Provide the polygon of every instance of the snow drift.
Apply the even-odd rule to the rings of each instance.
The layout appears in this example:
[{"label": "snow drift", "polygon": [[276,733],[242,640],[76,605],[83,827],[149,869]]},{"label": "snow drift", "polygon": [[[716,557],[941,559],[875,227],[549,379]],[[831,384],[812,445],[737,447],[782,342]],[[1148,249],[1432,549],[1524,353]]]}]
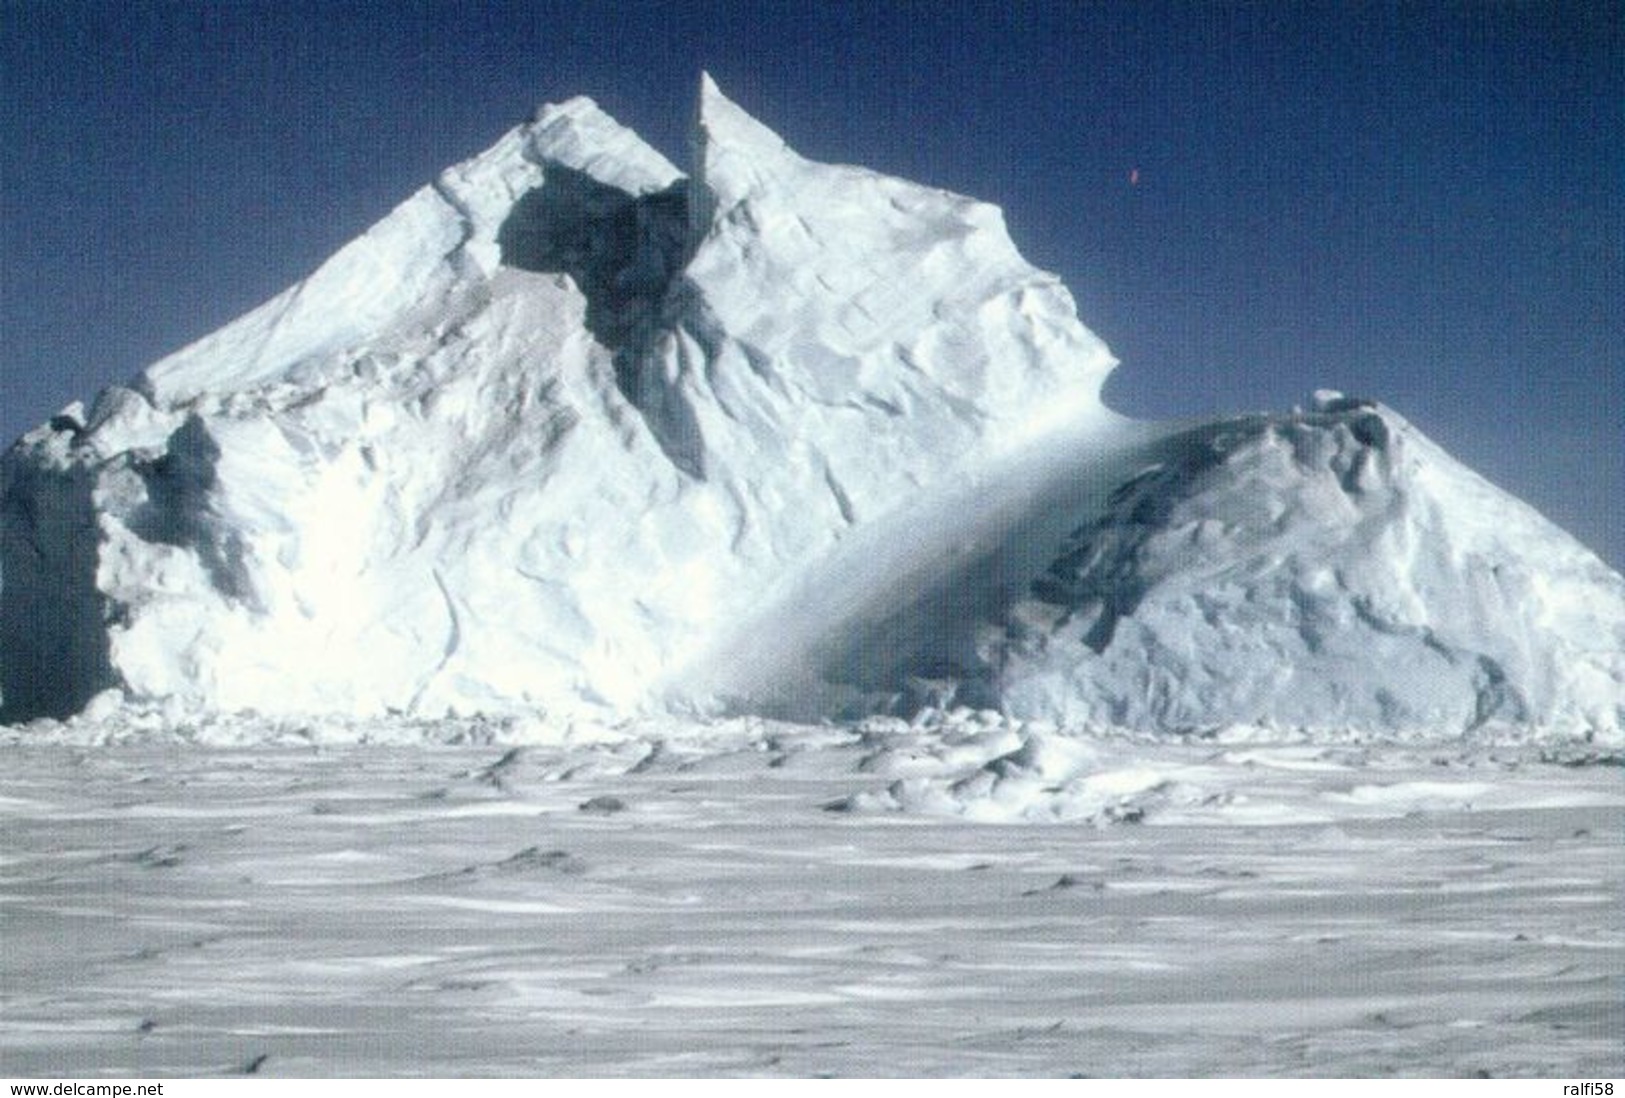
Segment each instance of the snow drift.
[{"label": "snow drift", "polygon": [[1112,355],[1078,320],[1065,287],[1018,256],[996,207],[866,171],[805,161],[704,79],[687,176],[584,98],[545,108],[477,158],[448,170],[296,287],[83,408],[72,407],[20,440],[0,465],[0,688],[6,721],[74,713],[103,692],[180,711],[349,714],[759,712],[808,717],[967,703],[1045,719],[1165,727],[1240,720],[1400,729],[1518,724],[1617,734],[1625,718],[1625,582],[1530,510],[1463,470],[1390,412],[1328,399],[1310,413],[1182,427],[1128,423],[1099,403]]}]

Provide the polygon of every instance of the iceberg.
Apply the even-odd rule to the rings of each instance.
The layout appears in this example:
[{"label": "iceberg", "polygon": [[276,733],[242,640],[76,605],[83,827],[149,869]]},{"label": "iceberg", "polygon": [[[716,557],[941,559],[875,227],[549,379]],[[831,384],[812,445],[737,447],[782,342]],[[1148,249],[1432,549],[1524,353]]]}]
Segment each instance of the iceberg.
[{"label": "iceberg", "polygon": [[543,108],[481,155],[447,170],[292,289],[22,438],[0,460],[0,719],[68,716],[105,699],[187,713],[576,717],[752,713],[806,720],[970,706],[1046,721],[1180,729],[1240,721],[1407,731],[1533,727],[1618,737],[1625,722],[1625,580],[1527,507],[1465,470],[1389,409],[1322,393],[1308,411],[1189,424],[1134,423],[1103,406],[1099,390],[1117,360],[1079,320],[1067,288],[1020,257],[995,206],[860,168],[807,161],[702,77],[686,174],[584,97]]}]

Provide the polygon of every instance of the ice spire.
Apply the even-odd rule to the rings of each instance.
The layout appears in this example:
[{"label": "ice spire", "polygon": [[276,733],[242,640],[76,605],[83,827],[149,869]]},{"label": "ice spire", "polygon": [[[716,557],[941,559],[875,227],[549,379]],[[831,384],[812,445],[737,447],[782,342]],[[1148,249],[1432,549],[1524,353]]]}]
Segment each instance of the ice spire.
[{"label": "ice spire", "polygon": [[784,140],[725,96],[708,72],[701,72],[691,143],[693,189],[689,208],[691,235],[696,242],[706,235],[714,221],[765,181],[781,174],[775,167],[787,160],[800,161]]}]

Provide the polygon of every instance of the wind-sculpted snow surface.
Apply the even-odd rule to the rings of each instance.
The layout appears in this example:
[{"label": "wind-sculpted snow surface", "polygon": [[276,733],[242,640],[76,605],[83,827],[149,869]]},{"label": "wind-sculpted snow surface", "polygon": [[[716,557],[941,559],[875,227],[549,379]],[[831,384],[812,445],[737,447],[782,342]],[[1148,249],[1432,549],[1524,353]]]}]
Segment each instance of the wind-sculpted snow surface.
[{"label": "wind-sculpted snow surface", "polygon": [[197,750],[176,722],[122,745],[74,750],[93,722],[0,731],[9,748],[0,829],[5,838],[5,948],[0,950],[0,1068],[17,1077],[384,1076],[1278,1076],[1617,1077],[1625,1065],[1619,980],[1625,955],[1618,755],[1543,745],[1256,743],[1066,733],[992,719],[916,727],[896,719],[802,728],[752,718],[699,726],[663,718],[602,742],[520,746],[489,744],[475,721],[425,723],[412,747],[335,742],[323,721],[285,723],[286,747],[243,728],[250,750]]},{"label": "wind-sculpted snow surface", "polygon": [[1529,510],[1461,469],[1390,412],[1328,399],[1310,413],[1182,427],[1130,423],[1101,406],[1098,389],[1115,360],[1078,321],[1066,288],[1019,257],[995,207],[861,169],[808,162],[703,80],[688,176],[584,98],[547,108],[476,158],[447,171],[296,287],[232,324],[24,437],[0,464],[0,705],[8,722],[127,702],[143,712],[445,716],[546,714],[555,721],[727,710],[813,719],[963,705],[1045,719],[1173,728],[1243,722],[1430,732],[1510,726],[1619,737],[1625,700],[1625,582]]}]

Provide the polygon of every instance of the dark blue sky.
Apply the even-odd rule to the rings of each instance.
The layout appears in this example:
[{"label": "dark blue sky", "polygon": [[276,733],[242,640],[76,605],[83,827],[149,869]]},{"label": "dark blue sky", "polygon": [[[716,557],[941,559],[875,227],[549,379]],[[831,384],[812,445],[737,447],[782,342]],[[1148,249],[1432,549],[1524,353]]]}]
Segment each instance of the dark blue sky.
[{"label": "dark blue sky", "polygon": [[1124,360],[1107,396],[1125,413],[1157,417],[1291,406],[1319,386],[1382,398],[1488,477],[1532,502],[1621,568],[1625,551],[1625,3],[1533,3],[847,3],[409,3],[85,3],[72,0],[0,0],[0,433],[8,437],[220,325],[296,280],[446,165],[481,150],[538,103],[585,92],[680,162],[698,70],[710,68],[726,91],[808,156],[865,165],[1000,203],[1026,256],[1067,280],[1084,318]]}]

